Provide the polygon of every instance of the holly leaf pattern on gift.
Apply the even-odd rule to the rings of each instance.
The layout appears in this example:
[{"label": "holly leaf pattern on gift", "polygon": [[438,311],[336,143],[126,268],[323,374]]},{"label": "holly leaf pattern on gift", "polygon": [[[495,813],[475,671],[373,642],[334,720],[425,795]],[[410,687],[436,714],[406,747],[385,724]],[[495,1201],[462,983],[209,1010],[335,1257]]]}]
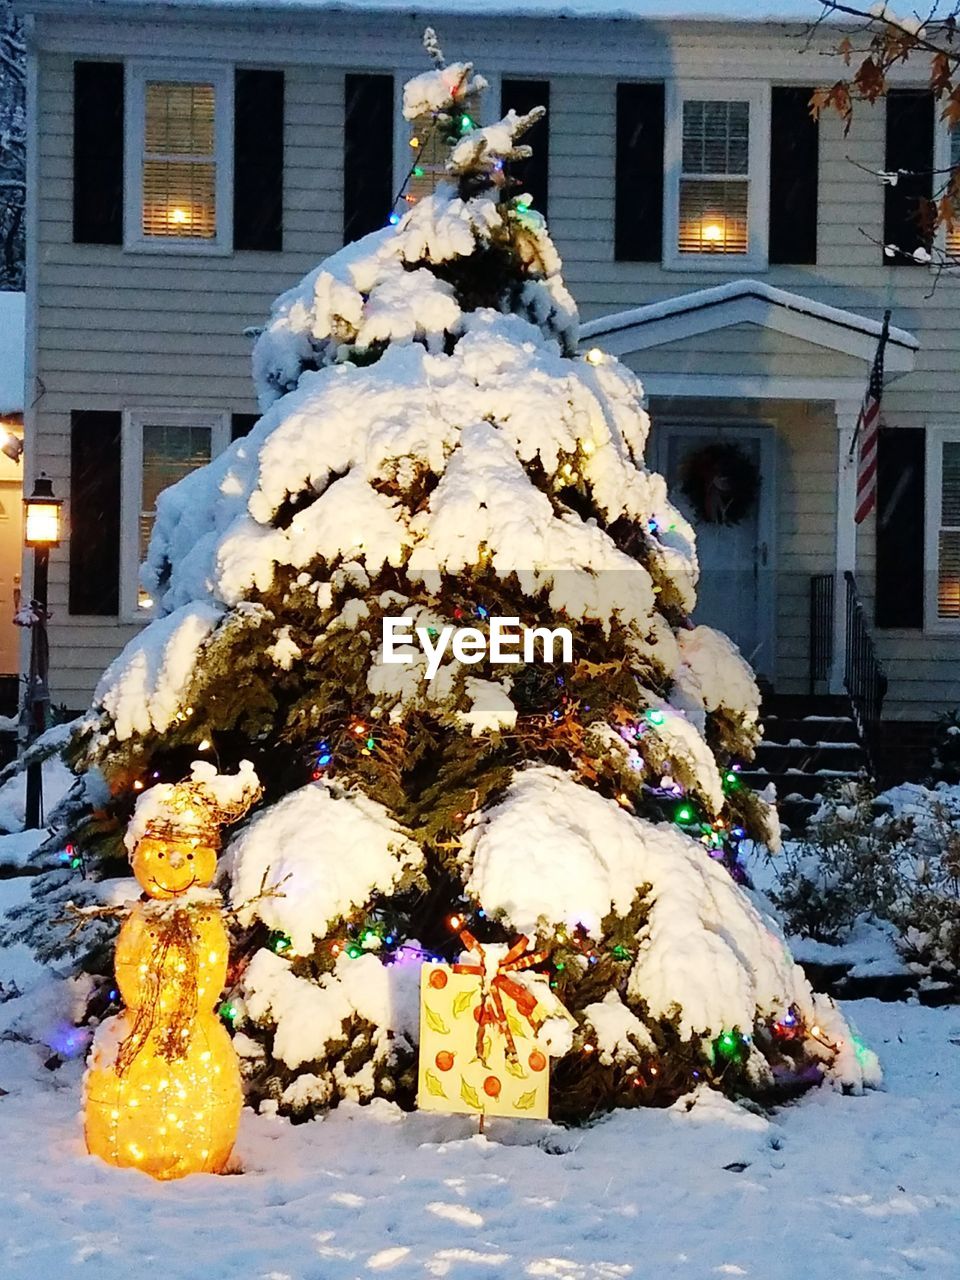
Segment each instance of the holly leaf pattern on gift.
[{"label": "holly leaf pattern on gift", "polygon": [[469,1106],[477,1110],[481,1110],[481,1104],[476,1089],[468,1083],[465,1077],[461,1077],[461,1084],[460,1095],[462,1100]]},{"label": "holly leaf pattern on gift", "polygon": [[453,1003],[453,1012],[455,1017],[458,1017],[470,1008],[473,1002],[474,997],[474,993],[466,989],[456,997]]},{"label": "holly leaf pattern on gift", "polygon": [[514,1061],[508,1058],[505,1063],[507,1071],[515,1077],[519,1079],[527,1079],[528,1075],[524,1070],[522,1064],[518,1061]]},{"label": "holly leaf pattern on gift", "polygon": [[441,1016],[434,1011],[428,1006],[424,1004],[424,1011],[428,1027],[435,1033],[446,1035],[450,1033],[450,1029]]},{"label": "holly leaf pattern on gift", "polygon": [[428,1091],[432,1096],[446,1098],[446,1095],[439,1078],[433,1071],[427,1070],[424,1075],[424,1080]]},{"label": "holly leaf pattern on gift", "polygon": [[514,1105],[516,1110],[530,1110],[534,1108],[536,1102],[537,1090],[531,1090],[519,1096]]},{"label": "holly leaf pattern on gift", "polygon": [[511,1031],[515,1038],[526,1038],[526,1032],[523,1023],[514,1015],[508,1012],[507,1015],[507,1021]]}]

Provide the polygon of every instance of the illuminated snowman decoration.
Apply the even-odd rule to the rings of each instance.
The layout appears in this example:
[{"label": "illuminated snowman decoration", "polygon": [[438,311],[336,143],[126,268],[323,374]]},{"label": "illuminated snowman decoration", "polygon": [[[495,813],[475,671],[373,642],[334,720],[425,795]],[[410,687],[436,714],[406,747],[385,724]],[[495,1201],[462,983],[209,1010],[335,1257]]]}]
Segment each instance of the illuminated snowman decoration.
[{"label": "illuminated snowman decoration", "polygon": [[154,786],[141,797],[127,836],[133,871],[144,894],[123,924],[116,947],[116,979],[126,1010],[102,1024],[95,1037],[85,1084],[85,1135],[89,1151],[114,1165],[136,1167],[164,1181],[196,1172],[220,1172],[227,1163],[235,1139],[242,1103],[240,1068],[230,1037],[214,1012],[226,978],[229,944],[221,913],[221,896],[209,887],[216,872],[220,825],[239,819],[261,794],[257,777],[248,761],[235,776],[218,775],[211,765],[197,762],[189,782]]}]

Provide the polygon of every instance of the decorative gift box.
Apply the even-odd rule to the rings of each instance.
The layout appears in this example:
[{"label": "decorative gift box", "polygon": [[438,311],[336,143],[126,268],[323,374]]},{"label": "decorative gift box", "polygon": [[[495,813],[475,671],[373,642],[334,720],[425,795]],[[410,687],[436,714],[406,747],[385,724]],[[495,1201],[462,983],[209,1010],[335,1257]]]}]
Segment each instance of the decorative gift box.
[{"label": "decorative gift box", "polygon": [[527,973],[520,982],[515,975],[545,960],[545,953],[527,953],[528,939],[523,936],[504,953],[502,947],[483,948],[471,935],[466,932],[460,935],[471,961],[452,965],[428,962],[421,971],[420,1040],[418,1106],[425,1111],[547,1119],[549,1098],[549,1048],[538,1040],[538,1033],[548,1018],[556,1018],[558,1009],[569,1020],[550,990],[548,978]]}]

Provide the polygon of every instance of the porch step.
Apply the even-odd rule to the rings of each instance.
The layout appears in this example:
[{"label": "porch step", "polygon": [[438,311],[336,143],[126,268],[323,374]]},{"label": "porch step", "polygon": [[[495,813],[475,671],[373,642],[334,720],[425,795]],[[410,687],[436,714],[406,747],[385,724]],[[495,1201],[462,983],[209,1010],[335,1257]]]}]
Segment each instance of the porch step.
[{"label": "porch step", "polygon": [[860,745],[856,724],[851,717],[834,717],[827,719],[793,719],[763,716],[764,736],[763,745],[789,745],[797,742],[810,746],[822,744]]},{"label": "porch step", "polygon": [[762,709],[762,716],[764,720],[768,718],[805,720],[809,719],[822,720],[843,719],[850,718],[851,712],[849,700],[843,695],[788,695],[772,692],[763,696]]},{"label": "porch step", "polygon": [[752,769],[769,773],[791,773],[796,772],[816,774],[856,773],[866,765],[866,757],[860,742],[819,740],[813,743],[805,742],[798,738],[791,738],[785,743],[766,741],[759,746]]},{"label": "porch step", "polygon": [[771,773],[752,768],[743,772],[739,775],[746,784],[757,790],[761,790],[771,782],[775,785],[779,802],[786,802],[795,797],[813,800],[819,798],[838,783],[846,781],[856,781],[860,775],[857,771],[844,770],[831,773],[825,770],[818,773],[806,772],[800,770]]},{"label": "porch step", "polygon": [[771,782],[776,788],[781,824],[787,837],[801,835],[824,794],[839,782],[859,780],[870,768],[847,698],[833,696],[779,695],[769,692],[764,697],[761,714],[764,736],[753,763],[741,776],[746,784],[760,791]]}]

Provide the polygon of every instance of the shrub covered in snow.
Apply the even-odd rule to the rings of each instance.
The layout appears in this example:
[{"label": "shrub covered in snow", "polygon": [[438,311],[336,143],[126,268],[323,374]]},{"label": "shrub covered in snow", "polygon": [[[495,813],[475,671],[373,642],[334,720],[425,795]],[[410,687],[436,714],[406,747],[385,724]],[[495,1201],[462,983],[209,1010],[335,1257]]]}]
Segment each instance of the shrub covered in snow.
[{"label": "shrub covered in snow", "polygon": [[960,784],[960,710],[953,710],[942,716],[938,724],[931,766],[931,778],[934,783],[943,782],[953,785]]},{"label": "shrub covered in snow", "polygon": [[802,841],[786,845],[778,885],[772,896],[784,913],[790,931],[830,943],[845,942],[857,921],[865,916],[894,924],[900,950],[916,967],[955,976],[960,966],[960,788],[942,783],[933,788],[907,783],[877,797],[868,785],[844,783],[821,806]]},{"label": "shrub covered in snow", "polygon": [[911,826],[891,812],[875,811],[875,792],[867,783],[843,783],[823,802],[809,824],[803,840],[787,843],[774,900],[782,910],[791,932],[829,943],[841,942],[861,914],[887,917],[898,895],[903,861]]},{"label": "shrub covered in snow", "polygon": [[960,787],[941,784],[932,789],[913,784],[907,784],[886,794],[911,829],[908,858],[904,860],[898,895],[889,917],[901,931],[904,955],[917,964],[949,976],[955,981],[960,970]]},{"label": "shrub covered in snow", "polygon": [[[248,437],[161,495],[144,577],[161,613],[110,666],[70,750],[76,770],[104,777],[112,798],[74,831],[90,865],[116,854],[136,789],[183,776],[198,752],[214,752],[224,774],[250,758],[265,789],[259,809],[226,850],[221,874],[237,919],[228,1011],[241,1034],[252,1094],[299,1116],[343,1098],[410,1097],[416,1041],[417,975],[423,956],[458,957],[460,925],[493,946],[527,934],[577,1025],[572,1044],[555,1043],[554,1112],[581,1118],[611,1105],[673,1100],[704,1080],[733,1091],[761,1093],[824,1075],[852,1089],[876,1078],[873,1056],[856,1053],[839,1011],[813,992],[776,931],[737,882],[740,839],[777,840],[776,814],[738,779],[758,740],[756,682],[727,638],[691,622],[698,576],[693,533],[643,459],[649,424],[638,379],[614,359],[577,356],[577,314],[543,221],[508,177],[534,113],[473,132],[457,95],[483,87],[469,66],[441,67],[414,82],[407,111],[450,133],[448,178],[389,227],[341,250],[278,300],[253,357],[263,416]],[[400,667],[381,661],[382,619],[400,614],[428,631],[468,624],[485,633],[491,615],[571,629],[574,661],[463,664],[446,657],[431,677],[422,653]]]}]

